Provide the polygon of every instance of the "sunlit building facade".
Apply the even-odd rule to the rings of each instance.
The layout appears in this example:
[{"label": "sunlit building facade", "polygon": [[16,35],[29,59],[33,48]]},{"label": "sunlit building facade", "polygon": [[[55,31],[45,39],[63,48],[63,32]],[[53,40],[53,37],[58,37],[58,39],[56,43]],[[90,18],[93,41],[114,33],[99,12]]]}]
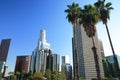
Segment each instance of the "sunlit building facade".
[{"label": "sunlit building facade", "polygon": [[55,71],[59,71],[60,61],[60,55],[56,54],[52,54],[52,62],[53,62],[52,67],[53,71],[52,69],[53,73]]},{"label": "sunlit building facade", "polygon": [[24,71],[26,73],[30,72],[29,71],[30,58],[30,56],[17,56],[15,68],[15,72],[14,70],[15,73],[18,72],[22,73]]},{"label": "sunlit building facade", "polygon": [[[95,61],[94,56],[92,49],[93,45],[92,43],[92,39],[87,36],[85,31],[83,27],[81,26],[83,25],[77,25],[76,28],[76,36],[77,50],[76,48],[77,52],[77,56],[75,56],[74,49],[74,41],[72,38],[73,50],[73,66],[74,76],[76,80],[76,77],[77,75],[76,74],[78,70],[79,74],[80,77],[85,79],[86,80],[90,80],[94,78],[97,78],[97,73],[95,65]],[[101,54],[99,42],[97,35],[97,33],[94,38],[95,40],[95,44],[97,49],[98,59],[99,59],[98,62],[99,60],[100,73],[101,77],[104,77],[104,74],[102,62]],[[76,59],[78,59],[78,69],[76,69]]]},{"label": "sunlit building facade", "polygon": [[39,38],[37,47],[33,52],[31,56],[30,67],[30,71],[33,73],[38,72],[42,72],[40,73],[45,74],[46,67],[47,61],[47,57],[50,53],[51,50],[50,45],[50,44],[46,42],[46,31],[44,30],[40,30],[40,38]]}]

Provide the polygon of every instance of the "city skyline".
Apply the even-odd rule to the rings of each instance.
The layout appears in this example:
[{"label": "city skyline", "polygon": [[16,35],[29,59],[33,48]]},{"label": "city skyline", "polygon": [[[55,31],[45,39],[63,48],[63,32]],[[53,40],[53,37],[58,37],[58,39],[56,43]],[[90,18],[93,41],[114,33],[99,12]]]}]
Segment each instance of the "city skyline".
[{"label": "city skyline", "polygon": [[[68,22],[66,18],[66,13],[65,15],[64,11],[67,7],[67,5],[72,3],[73,2],[79,3],[81,7],[82,6],[91,3],[93,4],[96,0],[91,0],[93,1],[88,0],[82,1],[76,0],[66,1],[62,0],[60,1],[56,1],[54,0],[50,2],[53,4],[48,4],[50,3],[45,0],[43,1],[29,1],[25,0],[19,1],[13,1],[15,0],[10,1],[4,0],[5,1],[0,1],[1,14],[0,17],[0,39],[12,38],[10,39],[12,40],[11,43],[10,48],[8,54],[7,62],[8,68],[7,70],[12,71],[14,70],[15,60],[16,60],[16,56],[23,55],[31,55],[33,50],[35,49],[39,36],[39,32],[41,29],[45,29],[47,32],[47,41],[51,44],[51,48],[52,48],[54,52],[59,53],[61,56],[66,54],[70,56],[70,63],[72,60],[72,36],[73,36],[72,25],[69,23]],[[115,47],[115,52],[119,55],[120,49],[119,51],[120,45],[119,43],[120,39],[116,35],[120,33],[118,30],[119,30],[119,20],[118,20],[120,17],[118,14],[120,13],[119,9],[119,5],[116,3],[120,3],[120,1],[115,1],[111,0],[110,2],[114,3],[113,4],[114,9],[111,13],[111,18],[109,22],[108,20],[108,25],[113,43],[114,49]],[[112,55],[111,50],[106,32],[104,25],[101,24],[103,23],[99,23],[96,25],[98,29],[98,36],[101,40],[103,43],[103,44],[105,55]],[[107,3],[110,0],[106,0]]]}]

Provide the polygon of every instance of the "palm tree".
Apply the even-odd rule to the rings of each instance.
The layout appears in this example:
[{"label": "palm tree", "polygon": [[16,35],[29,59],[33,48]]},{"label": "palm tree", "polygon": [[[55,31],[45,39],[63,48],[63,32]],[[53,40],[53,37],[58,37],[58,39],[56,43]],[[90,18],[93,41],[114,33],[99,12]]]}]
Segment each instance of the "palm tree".
[{"label": "palm tree", "polygon": [[77,21],[79,17],[81,11],[81,7],[80,9],[79,4],[73,3],[71,4],[73,5],[67,5],[68,9],[65,10],[66,13],[68,13],[66,18],[67,18],[70,23],[72,23],[73,27],[73,33],[74,39],[73,37],[74,45],[74,46],[73,50],[74,48],[73,52],[74,51],[76,62],[75,60],[76,63],[76,67],[75,65],[76,71],[76,77],[77,75],[76,80],[79,80],[79,74],[78,61],[78,56],[77,58],[78,54],[76,40],[76,29]]},{"label": "palm tree", "polygon": [[100,1],[102,0],[97,0],[99,1],[94,4],[97,8],[101,16],[100,19],[102,21],[106,28],[109,40],[111,47],[114,58],[114,60],[116,68],[117,74],[118,72],[119,80],[120,80],[120,72],[118,63],[117,59],[117,55],[116,57],[115,53],[112,43],[109,31],[107,24],[108,19],[110,19],[110,10],[111,10],[114,8],[110,6],[113,4],[110,2],[109,2],[105,4],[105,0]]},{"label": "palm tree", "polygon": [[94,38],[96,31],[96,26],[95,26],[98,21],[99,21],[100,15],[95,6],[94,8],[92,5],[85,5],[83,10],[82,11],[82,15],[80,15],[80,19],[81,17],[80,21],[81,19],[80,24],[82,24],[84,28],[84,30],[85,30],[88,37],[91,37],[93,45],[92,49],[94,54],[95,65],[96,69],[97,75],[98,80],[101,80],[100,70],[99,63],[99,58],[98,57],[96,48]]}]

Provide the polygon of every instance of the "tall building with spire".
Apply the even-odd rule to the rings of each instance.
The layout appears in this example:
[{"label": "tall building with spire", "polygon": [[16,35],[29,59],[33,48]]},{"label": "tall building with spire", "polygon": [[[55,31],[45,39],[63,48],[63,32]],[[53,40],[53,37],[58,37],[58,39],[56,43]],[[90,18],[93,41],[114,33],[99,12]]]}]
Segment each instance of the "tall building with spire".
[{"label": "tall building with spire", "polygon": [[33,52],[31,56],[30,67],[30,69],[29,69],[32,73],[37,72],[42,72],[40,73],[45,74],[46,67],[47,61],[47,57],[49,54],[51,50],[50,45],[51,44],[47,43],[46,38],[46,31],[44,30],[40,30],[40,37],[38,41],[38,44],[36,48]]},{"label": "tall building with spire", "polygon": [[[95,62],[94,55],[92,49],[93,45],[92,43],[92,39],[87,36],[85,31],[83,27],[81,26],[83,25],[77,25],[76,28],[76,36],[77,50],[76,48],[77,52],[77,57],[75,56],[74,49],[74,45],[73,40],[72,38],[73,50],[73,63],[74,73],[75,79],[77,75],[76,73],[78,69],[79,74],[79,75],[81,78],[85,78],[85,80],[90,80],[94,78],[97,78],[97,73],[95,65],[96,65]],[[104,75],[104,74],[102,62],[101,51],[100,47],[99,43],[100,44],[97,36],[97,32],[94,38],[95,39],[95,43],[97,50],[98,59],[100,71],[100,74],[103,79]],[[78,68],[77,70],[76,68],[77,64],[76,66],[76,57],[78,60]]]}]

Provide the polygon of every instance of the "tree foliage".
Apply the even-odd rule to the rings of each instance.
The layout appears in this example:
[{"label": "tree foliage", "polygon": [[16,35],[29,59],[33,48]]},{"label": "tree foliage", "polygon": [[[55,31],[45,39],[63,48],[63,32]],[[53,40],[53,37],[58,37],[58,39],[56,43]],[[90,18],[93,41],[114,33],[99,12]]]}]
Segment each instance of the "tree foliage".
[{"label": "tree foliage", "polygon": [[34,80],[42,80],[43,78],[43,77],[42,73],[38,72],[36,72],[35,74],[34,72],[33,79]]}]

